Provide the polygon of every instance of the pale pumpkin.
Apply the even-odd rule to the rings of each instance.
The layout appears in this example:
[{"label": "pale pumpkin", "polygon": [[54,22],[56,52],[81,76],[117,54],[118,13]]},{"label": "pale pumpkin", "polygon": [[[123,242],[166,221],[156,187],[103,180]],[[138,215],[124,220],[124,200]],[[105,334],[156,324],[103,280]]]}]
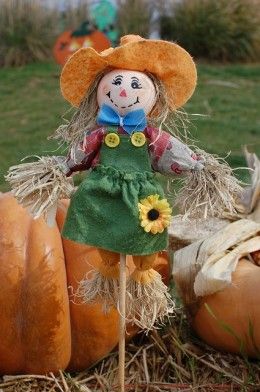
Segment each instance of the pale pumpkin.
[{"label": "pale pumpkin", "polygon": [[[66,213],[68,202],[64,201],[63,206],[58,208],[57,225],[50,229],[42,219],[33,220],[25,209],[21,208],[10,194],[0,194],[0,275],[1,279],[0,292],[0,374],[55,372],[59,369],[78,370],[85,369],[109,353],[116,345],[118,341],[118,314],[114,308],[107,316],[102,311],[102,304],[88,305],[76,304],[69,300],[68,286],[77,287],[78,282],[94,267],[100,263],[99,254],[95,248],[75,243],[61,238],[60,232]],[[169,276],[167,255],[161,254],[158,260],[156,268],[168,280]]]},{"label": "pale pumpkin", "polygon": [[193,327],[199,336],[210,345],[220,350],[235,353],[245,354],[252,357],[260,357],[260,313],[259,298],[260,268],[246,259],[241,259],[232,277],[232,285],[224,289],[206,297],[200,299],[197,310],[194,312],[193,323]]}]

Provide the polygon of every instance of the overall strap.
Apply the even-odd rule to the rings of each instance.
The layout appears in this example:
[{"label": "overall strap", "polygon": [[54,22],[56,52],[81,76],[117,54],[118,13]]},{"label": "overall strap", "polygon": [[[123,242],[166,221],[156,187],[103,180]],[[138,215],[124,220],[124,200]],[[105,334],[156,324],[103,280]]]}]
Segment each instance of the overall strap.
[{"label": "overall strap", "polygon": [[[118,133],[118,129],[114,127],[110,127],[106,129],[108,131],[105,137],[101,148],[100,155],[100,164],[105,166],[109,166],[119,170],[130,172],[152,172],[151,164],[149,155],[147,142],[143,133],[137,132],[133,133],[131,136]],[[139,140],[140,136],[144,136],[144,143],[140,143]]]}]

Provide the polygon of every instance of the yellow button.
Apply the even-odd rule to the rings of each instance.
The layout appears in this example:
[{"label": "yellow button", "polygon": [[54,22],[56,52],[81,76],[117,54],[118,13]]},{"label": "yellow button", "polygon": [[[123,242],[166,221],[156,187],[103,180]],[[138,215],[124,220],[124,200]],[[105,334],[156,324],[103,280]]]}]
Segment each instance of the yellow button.
[{"label": "yellow button", "polygon": [[108,133],[106,136],[104,141],[107,146],[112,148],[117,147],[120,143],[120,139],[118,135],[119,134],[113,133]]},{"label": "yellow button", "polygon": [[131,137],[131,141],[134,146],[139,147],[143,146],[146,142],[146,138],[144,134],[141,132],[135,132]]}]

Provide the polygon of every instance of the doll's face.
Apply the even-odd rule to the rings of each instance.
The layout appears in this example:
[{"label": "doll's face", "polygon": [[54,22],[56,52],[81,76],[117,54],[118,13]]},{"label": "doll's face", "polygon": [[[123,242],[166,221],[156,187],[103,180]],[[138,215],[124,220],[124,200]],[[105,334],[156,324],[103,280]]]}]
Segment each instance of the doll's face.
[{"label": "doll's face", "polygon": [[152,109],[156,100],[156,92],[155,87],[151,79],[144,73],[138,71],[122,70],[116,69],[106,74],[101,80],[98,86],[97,93],[97,101],[100,108],[104,103],[110,106],[122,116],[127,114],[128,112],[140,109],[143,109],[147,115]]}]

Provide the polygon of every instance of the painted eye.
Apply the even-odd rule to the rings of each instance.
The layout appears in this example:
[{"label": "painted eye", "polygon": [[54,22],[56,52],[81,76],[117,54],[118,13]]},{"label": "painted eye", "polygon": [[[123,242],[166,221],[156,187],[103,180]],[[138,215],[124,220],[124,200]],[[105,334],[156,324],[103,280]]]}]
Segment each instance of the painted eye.
[{"label": "painted eye", "polygon": [[132,81],[131,86],[133,89],[141,89],[141,87],[142,89],[141,84],[136,81]]},{"label": "painted eye", "polygon": [[121,85],[122,81],[119,79],[115,79],[117,80],[113,80],[112,83],[112,84],[117,85]]}]

